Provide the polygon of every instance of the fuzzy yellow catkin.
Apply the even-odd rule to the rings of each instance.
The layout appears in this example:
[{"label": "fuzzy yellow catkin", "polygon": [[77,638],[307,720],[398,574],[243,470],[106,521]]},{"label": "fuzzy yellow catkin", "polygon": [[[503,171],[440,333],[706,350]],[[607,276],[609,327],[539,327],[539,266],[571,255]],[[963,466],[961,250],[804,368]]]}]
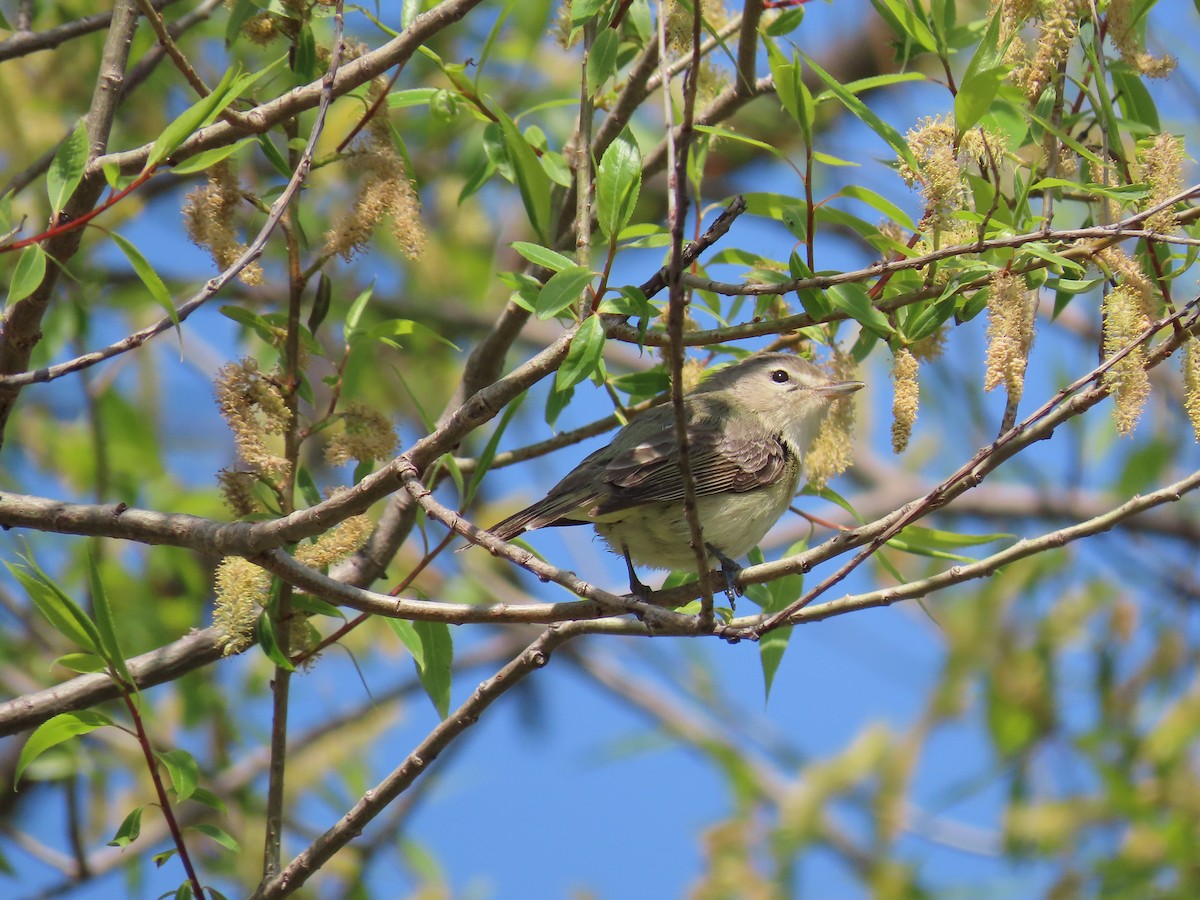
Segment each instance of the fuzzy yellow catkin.
[{"label": "fuzzy yellow catkin", "polygon": [[1065,61],[1080,30],[1080,18],[1088,14],[1088,3],[1083,0],[1060,0],[1045,8],[1039,28],[1036,52],[1032,60],[1014,70],[1014,80],[1024,90],[1027,100],[1035,105],[1057,74],[1060,66]]},{"label": "fuzzy yellow catkin", "polygon": [[[354,156],[354,165],[365,172],[356,199],[325,234],[325,252],[330,255],[339,255],[348,260],[364,249],[374,230],[386,218],[390,219],[392,233],[406,258],[418,259],[425,249],[426,236],[421,220],[421,203],[401,155],[395,145],[386,117],[386,106],[369,121],[362,147]],[[375,79],[368,94],[368,100],[373,102],[386,87],[386,81]]]},{"label": "fuzzy yellow catkin", "polygon": [[[817,490],[823,489],[829,480],[847,469],[853,463],[853,435],[855,419],[855,406],[851,397],[842,396],[832,402],[829,412],[821,428],[804,458],[805,475],[809,486]],[[857,365],[848,354],[835,353],[831,363],[831,377],[837,381],[848,381],[857,380]]]},{"label": "fuzzy yellow catkin", "polygon": [[[214,164],[207,172],[207,182],[186,195],[183,211],[185,229],[192,242],[208,251],[219,268],[226,269],[235,263],[248,249],[238,238],[233,216],[242,202],[241,188],[228,162]],[[255,261],[244,266],[238,274],[239,281],[251,286],[261,283],[263,274],[260,264]]]},{"label": "fuzzy yellow catkin", "polygon": [[[1158,135],[1149,144],[1139,148],[1138,158],[1143,178],[1149,186],[1148,195],[1141,203],[1143,210],[1160,206],[1183,190],[1183,171],[1184,153],[1182,140],[1173,135],[1164,133]],[[1145,221],[1145,229],[1163,234],[1170,234],[1176,230],[1178,222],[1175,210],[1170,205],[1150,215]]]},{"label": "fuzzy yellow catkin", "polygon": [[[1140,418],[1150,391],[1149,376],[1145,369],[1146,353],[1144,344],[1139,344],[1104,373],[1103,382],[1114,400],[1113,415],[1116,431],[1123,436],[1128,436],[1135,428]],[[1103,343],[1105,358],[1111,358],[1139,337],[1148,325],[1142,302],[1135,289],[1126,284],[1119,284],[1105,298],[1103,303],[1104,331]]]},{"label": "fuzzy yellow catkin", "polygon": [[258,478],[254,473],[223,468],[218,473],[217,478],[222,497],[227,507],[239,518],[243,518],[261,510],[261,505],[253,493],[253,487]]},{"label": "fuzzy yellow catkin", "polygon": [[220,411],[233,434],[240,456],[251,470],[266,477],[282,477],[290,471],[290,463],[285,459],[269,452],[264,435],[284,433],[290,423],[290,412],[274,379],[259,372],[257,360],[246,358],[236,363],[229,363],[218,372],[214,388]]},{"label": "fuzzy yellow catkin", "polygon": [[1192,335],[1184,344],[1181,356],[1181,363],[1183,371],[1184,393],[1184,401],[1185,409],[1192,426],[1197,442],[1200,442],[1200,339]]},{"label": "fuzzy yellow catkin", "polygon": [[1177,67],[1175,57],[1168,55],[1157,57],[1146,51],[1143,40],[1139,36],[1135,17],[1137,4],[1132,0],[1110,0],[1106,14],[1107,34],[1125,62],[1138,73],[1151,78],[1164,78]]},{"label": "fuzzy yellow catkin", "polygon": [[1016,403],[1022,395],[1029,351],[1033,340],[1034,319],[1032,298],[1023,276],[1015,276],[1005,268],[993,273],[988,304],[988,320],[986,366],[984,389],[990,391],[1003,384],[1012,403]]},{"label": "fuzzy yellow catkin", "polygon": [[298,561],[315,568],[324,568],[335,564],[347,558],[361,547],[369,535],[372,527],[370,519],[364,515],[356,515],[348,518],[331,529],[318,536],[315,542],[302,544],[297,547],[294,555]]},{"label": "fuzzy yellow catkin", "polygon": [[926,117],[906,134],[906,141],[917,163],[917,169],[902,159],[898,172],[908,185],[919,188],[925,202],[927,219],[934,228],[948,227],[954,212],[962,208],[965,196],[955,141],[955,129],[952,117]]},{"label": "fuzzy yellow catkin", "polygon": [[215,597],[213,623],[220,635],[219,639],[225,655],[237,654],[252,642],[254,627],[260,608],[267,602],[271,581],[270,573],[240,557],[226,557],[217,567],[214,578],[214,589]]},{"label": "fuzzy yellow catkin", "polygon": [[894,395],[893,403],[892,444],[894,453],[901,454],[907,447],[917,415],[919,402],[918,361],[908,349],[901,349],[895,353],[892,372]]},{"label": "fuzzy yellow catkin", "polygon": [[340,415],[344,429],[333,435],[325,449],[325,460],[336,467],[352,460],[359,461],[384,459],[393,456],[399,442],[394,428],[389,420],[379,412],[359,402],[350,402]]}]

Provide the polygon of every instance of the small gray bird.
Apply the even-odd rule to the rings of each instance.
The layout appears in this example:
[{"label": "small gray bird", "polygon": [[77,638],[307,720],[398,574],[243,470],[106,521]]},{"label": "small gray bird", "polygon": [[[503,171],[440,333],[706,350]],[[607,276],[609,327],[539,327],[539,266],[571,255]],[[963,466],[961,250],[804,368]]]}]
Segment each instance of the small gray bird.
[{"label": "small gray bird", "polygon": [[[696,488],[697,511],[707,549],[720,561],[730,590],[739,567],[735,561],[755,547],[789,506],[798,489],[803,459],[834,399],[864,387],[860,381],[834,381],[817,366],[789,353],[760,353],[714,373],[684,399],[690,462]],[[694,570],[697,563],[684,510],[684,488],[679,468],[673,409],[669,404],[648,410],[619,431],[608,445],[589,455],[542,499],[488,529],[504,540],[541,527],[591,524],[613,550],[625,556],[633,592],[644,597],[648,591],[635,575],[634,563],[655,569]]]}]

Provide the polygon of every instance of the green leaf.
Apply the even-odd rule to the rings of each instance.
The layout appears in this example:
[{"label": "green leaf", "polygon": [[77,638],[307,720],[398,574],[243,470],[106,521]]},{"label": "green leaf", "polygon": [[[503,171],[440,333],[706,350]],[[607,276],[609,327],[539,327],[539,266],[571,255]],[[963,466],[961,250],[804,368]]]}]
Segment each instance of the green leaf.
[{"label": "green leaf", "polygon": [[574,388],[569,388],[561,391],[554,387],[548,394],[545,407],[544,418],[547,425],[554,429],[557,418],[571,401],[574,393]]},{"label": "green leaf", "polygon": [[156,757],[166,766],[179,803],[186,800],[194,793],[199,781],[200,773],[198,763],[190,753],[182,749],[176,749],[165,751],[157,752]]},{"label": "green leaf", "polygon": [[121,682],[124,689],[128,691],[137,691],[133,677],[128,668],[118,639],[111,606],[93,555],[89,549],[87,556],[89,580],[94,618],[104,659],[114,675]]},{"label": "green leaf", "polygon": [[581,25],[596,15],[604,3],[604,0],[574,0],[570,6],[571,24],[575,26]]},{"label": "green leaf", "polygon": [[180,326],[180,321],[171,295],[161,278],[142,254],[130,241],[115,232],[110,232],[111,236],[125,255],[137,275],[152,297],[166,312],[177,330]]},{"label": "green leaf", "polygon": [[599,315],[591,315],[583,321],[572,340],[565,359],[556,374],[555,389],[564,390],[573,387],[592,375],[601,363],[605,341],[605,333]]},{"label": "green leaf", "polygon": [[241,848],[237,840],[218,826],[206,823],[198,823],[187,826],[188,829],[204,834],[225,848],[235,853],[240,852]]},{"label": "green leaf", "polygon": [[812,147],[812,129],[815,118],[815,103],[807,87],[803,82],[801,65],[798,55],[794,54],[790,62],[777,47],[773,41],[767,40],[768,60],[776,88],[776,92],[784,109],[799,125],[802,137],[806,145]]},{"label": "green leaf", "polygon": [[508,155],[529,221],[541,241],[547,241],[551,232],[551,197],[550,180],[541,166],[533,149],[512,120],[502,111],[497,112]]},{"label": "green leaf", "polygon": [[418,666],[420,679],[435,708],[443,719],[448,717],[451,685],[451,671],[453,660],[453,645],[449,627],[445,623],[416,621],[412,624],[422,648],[422,659]]},{"label": "green leaf", "polygon": [[264,653],[276,666],[290,672],[295,672],[295,667],[283,652],[278,642],[274,624],[268,614],[264,612],[258,618],[256,622],[256,636],[257,642]]},{"label": "green leaf", "polygon": [[535,309],[538,318],[543,319],[551,318],[570,308],[577,300],[593,279],[596,273],[585,267],[573,264],[552,276],[539,291]]},{"label": "green leaf", "polygon": [[285,179],[290,179],[292,173],[284,157],[275,145],[268,134],[260,134],[256,139],[265,157],[274,169]]},{"label": "green leaf", "polygon": [[588,96],[595,97],[606,81],[615,73],[620,42],[620,36],[616,29],[604,28],[596,37],[588,55],[586,73]]},{"label": "green leaf", "polygon": [[413,658],[419,671],[424,665],[424,649],[420,639],[411,621],[389,617],[386,621]]},{"label": "green leaf", "polygon": [[1015,536],[1008,533],[969,534],[959,533],[913,525],[908,525],[895,536],[905,540],[911,547],[929,550],[941,550],[977,546],[1010,539]]},{"label": "green leaf", "polygon": [[77,673],[88,674],[105,671],[106,665],[104,659],[94,653],[69,653],[59,657],[54,661],[54,665],[60,665]]},{"label": "green leaf", "polygon": [[[763,670],[764,684],[764,701],[768,700],[772,684],[793,631],[792,625],[774,629],[760,638],[760,661]],[[803,574],[793,574],[772,581],[765,585],[769,599],[763,610],[764,615],[771,615],[786,608],[801,596],[803,589]],[[807,546],[804,541],[790,546],[784,556],[792,556],[805,550]]]},{"label": "green leaf", "polygon": [[938,50],[938,42],[924,18],[907,0],[872,0],[873,4],[883,17],[890,22],[898,33],[905,35],[927,51],[935,54]]},{"label": "green leaf", "polygon": [[292,604],[295,609],[311,614],[322,615],[334,618],[345,619],[345,614],[340,608],[322,599],[308,594],[294,593],[292,600]]},{"label": "green leaf", "polygon": [[975,125],[989,111],[1001,85],[1011,69],[1007,64],[968,74],[964,79],[955,97],[954,104],[955,127],[960,135]]},{"label": "green leaf", "polygon": [[107,846],[120,847],[126,847],[133,843],[140,834],[142,814],[144,807],[138,806],[129,813],[122,822],[113,838],[108,842]]},{"label": "green leaf", "polygon": [[767,192],[746,192],[743,196],[749,214],[782,221],[784,214],[792,210],[804,211],[804,203],[792,195]]},{"label": "green leaf", "polygon": [[316,43],[310,23],[304,22],[293,42],[293,47],[290,57],[291,67],[296,76],[298,84],[306,84],[315,79],[317,72],[317,64]]},{"label": "green leaf", "polygon": [[72,132],[58,148],[47,172],[47,188],[52,214],[56,214],[61,211],[82,180],[86,166],[89,148],[87,129],[85,122],[81,119]]},{"label": "green leaf", "polygon": [[436,95],[443,93],[445,89],[431,88],[414,88],[403,90],[393,91],[388,94],[387,102],[390,109],[397,109],[430,104]]},{"label": "green leaf", "polygon": [[641,183],[642,157],[637,142],[629,130],[625,129],[606,149],[598,167],[595,187],[598,224],[605,236],[612,240],[630,221],[640,193]]},{"label": "green leaf", "polygon": [[1139,76],[1119,66],[1113,66],[1110,73],[1117,102],[1124,116],[1129,120],[1143,125],[1153,133],[1158,133],[1162,131],[1159,115],[1154,99]]},{"label": "green leaf", "polygon": [[805,61],[826,84],[831,92],[843,105],[890,145],[896,151],[897,155],[915,171],[919,168],[917,161],[903,136],[892,126],[881,119],[859,98],[808,57],[804,56]]},{"label": "green leaf", "polygon": [[432,329],[417,321],[406,319],[390,319],[373,326],[362,333],[362,337],[369,341],[380,340],[392,346],[400,346],[394,339],[412,335],[430,338],[454,350],[459,349],[456,345]]},{"label": "green leaf", "polygon": [[204,151],[176,164],[171,167],[171,172],[177,175],[190,174],[206,170],[236,153],[244,147],[255,142],[256,138],[248,137],[234,143]]},{"label": "green leaf", "polygon": [[46,268],[46,256],[40,244],[31,244],[22,250],[11,279],[5,307],[10,307],[32,294],[42,282]]},{"label": "green leaf", "polygon": [[31,558],[25,557],[27,568],[6,562],[8,569],[21,583],[38,609],[56,630],[77,646],[102,657],[99,635],[94,624],[83,610],[37,567]]},{"label": "green leaf", "polygon": [[345,329],[348,341],[350,334],[358,330],[362,315],[373,294],[373,283],[362,291],[351,304],[345,318]]},{"label": "green leaf", "polygon": [[167,126],[154,143],[149,154],[143,171],[154,168],[184,143],[195,131],[212,123],[220,113],[235,99],[236,95],[231,89],[238,74],[231,68],[226,71],[217,87],[206,97],[201,99],[186,110]]},{"label": "green leaf", "polygon": [[916,226],[905,211],[876,192],[868,188],[854,185],[850,185],[841,189],[839,195],[859,200],[867,204],[902,227],[911,231],[916,230]]},{"label": "green leaf", "polygon": [[564,255],[540,245],[522,241],[514,241],[511,246],[524,258],[530,262],[555,272],[558,272],[575,265],[573,260]]},{"label": "green leaf", "polygon": [[39,756],[47,750],[74,737],[88,733],[98,728],[114,724],[106,714],[92,710],[82,710],[57,715],[43,723],[35,729],[21,750],[14,775],[14,785],[18,783],[24,770]]},{"label": "green leaf", "polygon": [[832,285],[826,292],[825,296],[834,308],[857,321],[864,327],[883,339],[895,332],[885,314],[874,307],[865,287],[859,284]]},{"label": "green leaf", "polygon": [[835,167],[861,167],[860,163],[847,160],[819,151],[812,151],[813,161]]},{"label": "green leaf", "polygon": [[217,795],[205,788],[201,787],[196,787],[190,800],[201,803],[223,814],[226,812],[226,805]]}]

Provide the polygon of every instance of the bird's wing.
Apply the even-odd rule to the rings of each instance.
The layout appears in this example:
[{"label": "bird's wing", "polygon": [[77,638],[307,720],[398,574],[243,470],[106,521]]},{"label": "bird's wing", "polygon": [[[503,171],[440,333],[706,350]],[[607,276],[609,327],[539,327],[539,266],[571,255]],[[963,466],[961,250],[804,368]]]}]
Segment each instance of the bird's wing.
[{"label": "bird's wing", "polygon": [[582,524],[587,521],[585,512],[576,517],[570,517],[571,513],[589,509],[606,493],[604,485],[587,473],[596,471],[597,465],[588,468],[595,458],[602,458],[608,451],[607,446],[589,456],[576,468],[551,489],[547,496],[491,527],[488,531],[503,539],[508,540],[526,531],[553,525]]},{"label": "bird's wing", "polygon": [[[506,540],[530,530],[553,525],[579,524],[633,507],[660,502],[681,502],[685,494],[678,466],[678,446],[674,431],[674,414],[670,406],[650,410],[638,420],[642,425],[632,438],[628,429],[618,434],[611,444],[596,451],[549,491],[547,496],[488,529],[493,534]],[[751,418],[741,417],[735,434],[727,426],[733,412],[723,402],[700,393],[685,400],[690,439],[689,458],[698,496],[728,492],[744,492],[775,483],[785,475],[792,460],[784,443]]]},{"label": "bird's wing", "polygon": [[[777,482],[787,471],[789,453],[784,444],[775,436],[754,424],[730,434],[727,426],[717,419],[701,418],[690,423],[689,459],[698,496],[730,492],[745,492]],[[678,444],[672,429],[616,454],[605,468],[602,480],[609,488],[598,500],[591,514],[601,515],[644,504],[683,501],[684,489],[678,463]]]}]

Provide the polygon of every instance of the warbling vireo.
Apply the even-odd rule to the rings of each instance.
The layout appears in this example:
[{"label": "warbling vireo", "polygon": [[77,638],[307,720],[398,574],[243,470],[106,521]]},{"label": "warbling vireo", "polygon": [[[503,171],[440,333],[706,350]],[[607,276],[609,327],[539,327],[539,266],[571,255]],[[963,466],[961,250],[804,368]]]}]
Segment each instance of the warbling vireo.
[{"label": "warbling vireo", "polygon": [[[815,364],[786,353],[760,353],[716,372],[684,398],[690,464],[696,488],[696,505],[706,547],[721,563],[729,586],[739,567],[735,561],[754,548],[790,505],[799,485],[803,459],[834,399],[864,387],[862,381],[834,381]],[[646,590],[634,574],[633,563],[660,569],[695,570],[696,558],[684,509],[684,488],[679,468],[673,409],[669,404],[646,411],[620,430],[609,444],[588,456],[541,499],[488,530],[506,541],[526,531],[549,526],[591,524],[614,551],[625,555],[633,591],[644,596]]]}]

